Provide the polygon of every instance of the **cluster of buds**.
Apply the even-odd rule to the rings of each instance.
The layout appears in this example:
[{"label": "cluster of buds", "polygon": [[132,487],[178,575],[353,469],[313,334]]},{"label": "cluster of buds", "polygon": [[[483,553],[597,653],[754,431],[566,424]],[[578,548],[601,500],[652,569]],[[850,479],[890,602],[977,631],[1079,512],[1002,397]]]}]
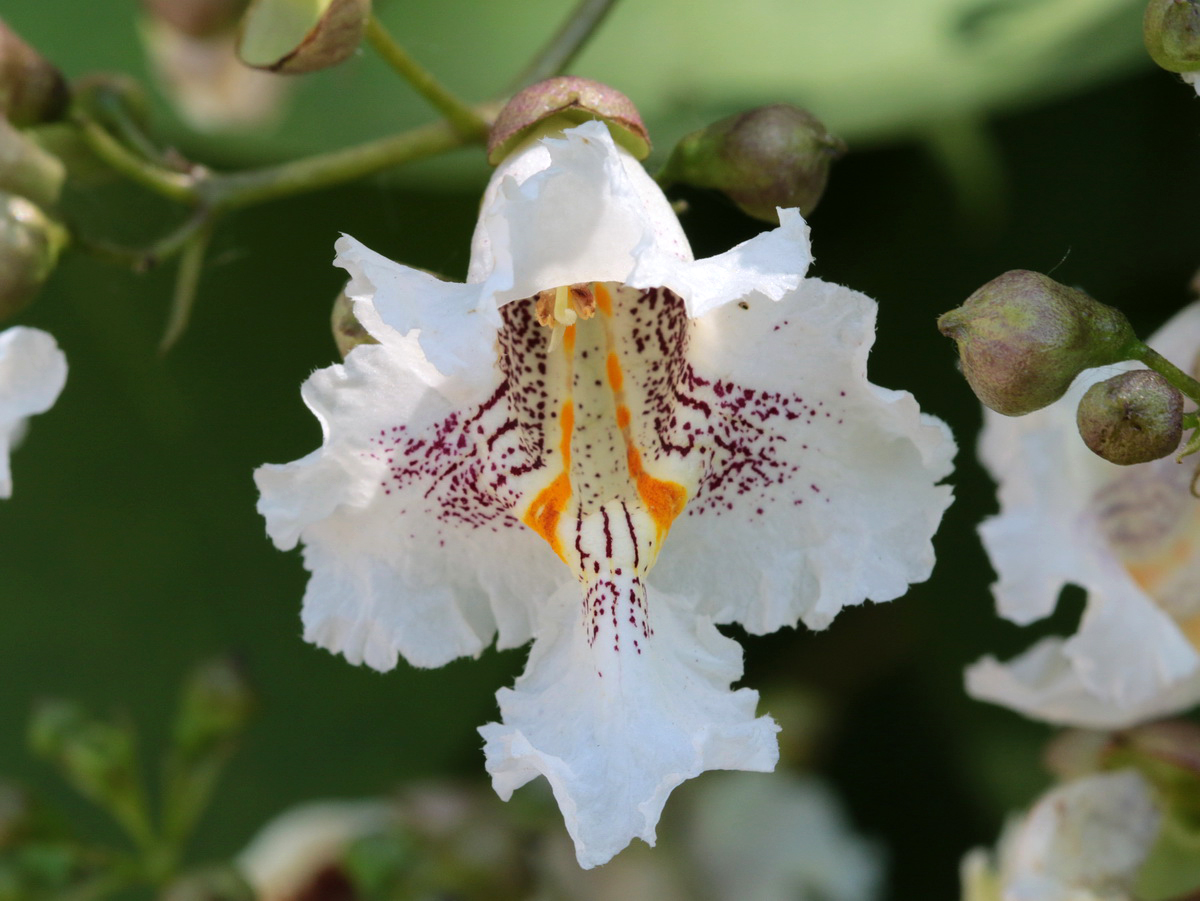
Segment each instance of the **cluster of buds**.
[{"label": "cluster of buds", "polygon": [[[1040,273],[1018,270],[1005,273],[977,290],[960,307],[942,315],[937,322],[941,332],[957,342],[963,373],[978,398],[989,408],[1006,416],[1023,416],[1059,400],[1082,371],[1138,358],[1143,347],[1123,313],[1074,288],[1067,287]],[[1087,447],[1106,460],[1123,466],[1145,462],[1171,454],[1180,444],[1183,428],[1183,395],[1166,378],[1150,370],[1123,372],[1088,388],[1077,409],[1077,425]]]},{"label": "cluster of buds", "polygon": [[16,314],[32,301],[55,266],[66,239],[66,231],[52,218],[66,174],[61,161],[42,147],[27,129],[62,118],[70,95],[61,73],[0,20],[0,201],[0,321]]}]

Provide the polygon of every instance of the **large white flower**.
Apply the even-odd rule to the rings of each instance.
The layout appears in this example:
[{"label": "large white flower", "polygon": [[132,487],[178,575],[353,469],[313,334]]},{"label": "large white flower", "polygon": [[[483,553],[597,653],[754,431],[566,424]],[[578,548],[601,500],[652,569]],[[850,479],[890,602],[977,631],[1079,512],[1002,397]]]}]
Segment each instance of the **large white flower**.
[{"label": "large white flower", "polygon": [[[1052,722],[1100,728],[1120,728],[1185,709],[1200,702],[1200,596],[1195,587],[1200,574],[1200,505],[1188,489],[1195,465],[1178,464],[1173,456],[1142,465],[1119,467],[1092,454],[1078,436],[1074,413],[1079,399],[1090,385],[1137,363],[1083,372],[1062,400],[1020,419],[987,414],[979,455],[999,483],[1000,513],[980,526],[981,537],[1000,578],[993,587],[1000,615],[1024,625],[1052,613],[1064,584],[1082,585],[1088,592],[1087,606],[1077,633],[1069,638],[1045,638],[1007,665],[988,656],[967,670],[968,693]],[[1200,305],[1191,305],[1149,340],[1163,354],[1189,369],[1200,348]]]},{"label": "large white flower", "polygon": [[994,856],[982,849],[973,850],[964,859],[962,867],[963,901],[1132,901],[1134,885],[1161,828],[1164,815],[1151,785],[1134,769],[1085,776],[1048,791],[1024,816],[1008,824]]},{"label": "large white flower", "polygon": [[65,356],[48,333],[34,328],[15,326],[0,332],[0,498],[9,498],[13,492],[9,460],[10,452],[18,446],[26,433],[28,417],[47,411],[55,402],[65,383],[67,368]]},{"label": "large white flower", "polygon": [[438,666],[456,657],[534,640],[526,671],[513,690],[499,691],[502,721],[482,727],[488,769],[502,798],[540,774],[550,781],[584,867],[603,863],[637,836],[653,844],[659,812],[673,787],[709,768],[771,770],[777,758],[774,721],[755,716],[756,692],[728,687],[741,673],[741,651],[715,624],[738,622],[758,634],[798,622],[822,629],[844,605],[895,598],[932,570],[931,536],[951,496],[938,483],[949,471],[954,446],[943,424],[920,414],[912,396],[871,386],[865,375],[876,305],[861,293],[803,277],[810,260],[807,226],[795,210],[781,211],[781,226],[713,258],[696,261],[667,200],[639,164],[594,121],[554,137],[530,138],[501,165],[488,186],[475,235],[467,284],[450,284],[388,260],[347,237],[339,240],[337,263],[349,270],[356,314],[379,344],[362,346],[307,381],[302,394],[325,430],[323,447],[292,464],[263,466],[256,474],[269,533],[282,550],[302,542],[310,579],[303,610],[306,638],[354,661],[389,670],[401,655],[416,666]]}]

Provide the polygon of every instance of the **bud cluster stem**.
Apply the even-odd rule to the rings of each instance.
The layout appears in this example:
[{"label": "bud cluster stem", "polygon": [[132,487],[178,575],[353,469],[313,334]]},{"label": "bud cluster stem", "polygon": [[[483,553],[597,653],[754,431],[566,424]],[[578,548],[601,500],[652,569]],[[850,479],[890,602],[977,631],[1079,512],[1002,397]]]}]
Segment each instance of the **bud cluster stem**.
[{"label": "bud cluster stem", "polygon": [[615,4],[617,0],[580,0],[555,34],[534,57],[522,73],[513,81],[512,94],[538,82],[564,72],[599,26]]},{"label": "bud cluster stem", "polygon": [[365,37],[373,48],[384,60],[437,110],[466,139],[474,143],[484,143],[490,125],[476,110],[459,98],[439,81],[434,75],[419,64],[393,37],[376,15],[372,14],[368,20]]},{"label": "bud cluster stem", "polygon": [[1130,358],[1143,363],[1148,367],[1161,375],[1176,388],[1193,401],[1200,404],[1200,382],[1188,375],[1156,351],[1143,342],[1139,341],[1130,347]]}]

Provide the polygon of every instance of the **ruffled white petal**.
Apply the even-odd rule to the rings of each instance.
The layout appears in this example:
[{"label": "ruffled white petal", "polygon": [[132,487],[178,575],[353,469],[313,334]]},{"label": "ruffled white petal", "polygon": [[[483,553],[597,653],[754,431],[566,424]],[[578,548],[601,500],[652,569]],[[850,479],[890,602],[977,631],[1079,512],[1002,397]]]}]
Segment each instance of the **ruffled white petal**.
[{"label": "ruffled white petal", "polygon": [[[457,408],[441,392],[445,382],[421,354],[414,337],[393,344],[356,347],[344,364],[318,371],[305,383],[304,400],[323,425],[323,447],[292,464],[261,466],[255,476],[261,495],[259,509],[277,546],[287,550],[303,539],[306,565],[313,573],[306,592],[303,615],[306,639],[380,671],[395,667],[398,654],[417,666],[438,666],[461,655],[478,655],[499,628],[500,646],[513,646],[528,640],[530,598],[551,591],[559,575],[557,562],[543,543],[513,520],[488,487],[489,472],[479,452],[507,414],[499,400],[480,412],[493,396],[481,393],[475,407]],[[495,440],[491,446],[500,454],[508,445]],[[465,389],[456,383],[447,390],[457,395]]]},{"label": "ruffled white petal", "polygon": [[730,692],[729,685],[741,675],[741,650],[685,600],[652,592],[647,601],[654,634],[644,645],[645,653],[634,653],[628,641],[620,654],[589,646],[580,623],[578,589],[571,585],[558,592],[542,610],[527,669],[513,690],[502,689],[498,694],[503,722],[482,726],[488,768],[498,795],[507,800],[515,789],[541,774],[547,778],[560,805],[582,867],[601,865],[636,837],[654,845],[656,825],[669,792],[682,782],[710,769],[772,770],[777,760],[776,725],[769,717],[754,718],[758,693],[745,688]]},{"label": "ruffled white petal", "polygon": [[1148,697],[1141,702],[1122,707],[1087,689],[1063,648],[1064,639],[1049,637],[1038,642],[1013,660],[1003,664],[989,654],[966,670],[966,690],[972,697],[1006,706],[1031,717],[1055,723],[1097,729],[1118,729],[1159,718],[1194,705],[1200,697],[1200,673],[1195,673]]},{"label": "ruffled white petal", "polygon": [[0,332],[0,498],[10,498],[13,489],[8,455],[20,442],[24,435],[28,418],[46,411],[54,404],[65,384],[67,369],[66,358],[51,335],[38,329],[16,326]]},{"label": "ruffled white petal", "polygon": [[[980,447],[981,457],[998,482],[1001,512],[980,526],[981,537],[999,577],[992,588],[1000,615],[1023,625],[1052,613],[1064,585],[1075,584],[1088,590],[1087,607],[1077,634],[1065,640],[1044,640],[1006,666],[986,657],[967,672],[967,687],[972,696],[1009,706],[1029,716],[1060,723],[1102,727],[1123,727],[1200,703],[1200,656],[1184,627],[1200,610],[1188,585],[1197,560],[1196,510],[1187,488],[1187,473],[1170,458],[1135,467],[1116,467],[1091,454],[1077,436],[1074,411],[1082,394],[1092,385],[1135,363],[1083,372],[1060,402],[1016,420],[988,412]],[[1200,344],[1200,306],[1192,305],[1150,340],[1161,352],[1178,361],[1191,360]]]},{"label": "ruffled white petal", "polygon": [[696,395],[712,408],[708,420],[716,429],[713,456],[699,491],[674,526],[651,579],[666,590],[699,598],[701,610],[719,622],[741,621],[750,632],[766,633],[801,620],[811,628],[825,628],[842,607],[871,599],[883,602],[903,594],[909,583],[927,579],[934,561],[931,537],[952,497],[949,487],[936,484],[950,472],[955,446],[944,423],[922,415],[911,395],[874,386],[866,378],[867,355],[874,336],[875,302],[857,292],[810,278],[776,305],[758,297],[713,311],[695,323],[688,358],[697,376],[708,384]]}]

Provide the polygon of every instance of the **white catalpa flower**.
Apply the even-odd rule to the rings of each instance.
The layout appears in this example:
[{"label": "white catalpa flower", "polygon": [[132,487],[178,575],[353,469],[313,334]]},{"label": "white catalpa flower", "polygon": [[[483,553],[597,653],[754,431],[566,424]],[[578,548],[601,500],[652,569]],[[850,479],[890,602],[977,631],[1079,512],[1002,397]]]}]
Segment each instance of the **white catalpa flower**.
[{"label": "white catalpa flower", "polygon": [[9,453],[18,446],[25,435],[28,417],[48,411],[58,397],[65,383],[67,371],[66,358],[51,335],[41,330],[17,325],[0,332],[0,498],[9,498],[13,492],[9,460]]},{"label": "white catalpa flower", "polygon": [[1159,833],[1163,816],[1150,784],[1135,770],[1125,770],[1083,777],[1049,791],[1021,818],[1009,824],[1001,838],[995,857],[983,849],[972,850],[962,861],[963,901],[1132,901],[1136,879]]},{"label": "white catalpa flower", "polygon": [[[1046,637],[1007,665],[988,656],[967,670],[967,691],[975,697],[1009,706],[1027,715],[1052,722],[1098,728],[1119,728],[1184,710],[1200,702],[1200,594],[1194,589],[1200,574],[1200,504],[1188,489],[1195,466],[1177,463],[1174,456],[1131,467],[1116,466],[1092,454],[1079,438],[1074,415],[1080,398],[1089,386],[1137,363],[1084,371],[1060,401],[1019,419],[987,413],[979,454],[999,484],[1000,513],[980,526],[981,537],[999,577],[993,588],[1001,616],[1023,625],[1051,614],[1066,583],[1084,587],[1089,595],[1078,633],[1068,638]],[[1148,342],[1168,358],[1189,368],[1200,349],[1200,305],[1192,305],[1175,317]]]},{"label": "white catalpa flower", "polygon": [[487,767],[502,798],[540,774],[550,781],[584,867],[603,863],[637,836],[652,844],[665,797],[680,783],[708,769],[771,770],[778,755],[773,720],[755,716],[757,693],[728,686],[741,675],[741,650],[715,626],[736,621],[757,634],[802,622],[823,629],[844,605],[895,598],[932,571],[932,534],[951,496],[939,482],[950,470],[953,444],[943,423],[921,415],[912,396],[870,385],[864,372],[874,327],[875,302],[846,288],[803,277],[811,258],[807,227],[796,210],[782,210],[780,227],[710,259],[695,260],[666,198],[634,158],[613,142],[604,124],[592,121],[554,137],[530,138],[500,165],[484,195],[466,284],[452,284],[390,261],[349,238],[339,240],[337,263],[349,270],[356,315],[375,340],[307,380],[302,396],[324,427],[323,447],[295,463],[263,466],[256,475],[269,534],[281,550],[302,542],[310,579],[302,610],[307,640],[384,671],[400,657],[423,667],[534,639],[525,674],[498,695],[502,721],[482,727]]}]

